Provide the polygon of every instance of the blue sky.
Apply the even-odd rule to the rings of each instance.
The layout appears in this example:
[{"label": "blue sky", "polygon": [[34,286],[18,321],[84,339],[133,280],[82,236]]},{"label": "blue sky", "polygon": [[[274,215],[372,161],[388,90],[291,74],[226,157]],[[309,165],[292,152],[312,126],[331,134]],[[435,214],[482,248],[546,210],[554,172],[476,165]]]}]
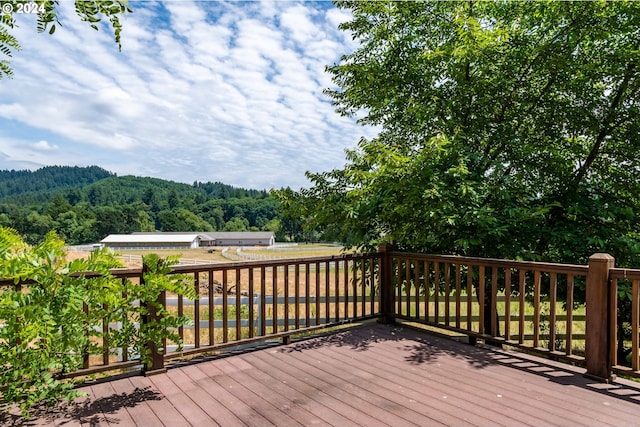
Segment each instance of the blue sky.
[{"label": "blue sky", "polygon": [[34,16],[18,15],[19,27],[13,32],[23,48],[13,56],[14,79],[0,79],[0,169],[34,169],[48,165],[97,165],[120,175],[149,176],[187,183],[217,181],[241,187],[261,189],[308,186],[304,171],[321,172],[345,165],[344,149],[353,148],[361,137],[373,137],[376,130],[358,125],[354,119],[338,116],[322,89],[334,87],[324,67],[338,61],[341,55],[352,52],[357,46],[349,34],[338,30],[338,25],[349,18],[348,11],[337,9],[331,2],[259,1],[130,1],[134,13],[123,18],[122,49],[119,53],[110,31],[95,31],[75,17],[72,1],[60,1],[61,25],[52,36],[36,32]]}]

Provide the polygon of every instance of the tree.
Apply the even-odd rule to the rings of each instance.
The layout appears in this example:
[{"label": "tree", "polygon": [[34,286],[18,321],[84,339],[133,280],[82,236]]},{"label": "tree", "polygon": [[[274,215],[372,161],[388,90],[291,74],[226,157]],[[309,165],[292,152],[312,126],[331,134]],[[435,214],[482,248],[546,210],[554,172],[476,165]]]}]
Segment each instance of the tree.
[{"label": "tree", "polygon": [[201,211],[200,216],[214,227],[214,230],[221,230],[224,226],[224,213],[220,205],[221,205],[220,200],[208,200],[200,206]]},{"label": "tree", "polygon": [[135,221],[140,231],[145,232],[155,232],[155,225],[151,218],[149,212],[145,210],[139,210],[136,217]]},{"label": "tree", "polygon": [[640,265],[640,119],[639,112],[640,4],[633,2],[398,2],[337,1],[338,7],[350,9],[354,18],[340,26],[360,42],[360,47],[327,69],[337,87],[326,91],[341,115],[358,117],[361,124],[379,126],[380,134],[372,140],[362,139],[356,149],[347,151],[348,164],[342,169],[307,175],[313,186],[285,197],[282,205],[306,219],[309,225],[354,246],[373,248],[381,241],[394,241],[401,249],[474,256],[584,263],[593,252],[609,252],[620,266]]},{"label": "tree", "polygon": [[[6,58],[0,61],[0,78],[13,76],[13,72],[10,66],[10,59],[15,51],[20,49],[19,41],[9,32],[16,26],[14,13],[31,13],[34,7],[37,11],[37,32],[55,33],[56,25],[60,25],[57,8],[58,0],[38,0],[34,1],[12,0],[7,0],[2,3],[2,11],[0,11],[0,54]],[[104,18],[108,18],[114,33],[115,41],[121,49],[120,41],[122,27],[119,17],[127,12],[132,13],[127,1],[119,0],[75,0],[75,7],[76,13],[81,20],[87,22],[91,28],[98,30],[98,23]]]},{"label": "tree", "polygon": [[246,218],[240,217],[234,217],[225,224],[223,231],[237,232],[248,231],[249,222]]},{"label": "tree", "polygon": [[45,214],[49,215],[55,219],[60,215],[65,213],[71,210],[72,206],[69,202],[64,196],[60,194],[55,194],[45,208]]},{"label": "tree", "polygon": [[381,240],[392,240],[408,249],[479,256],[494,256],[584,263],[594,251],[610,251],[622,264],[637,263],[639,250],[640,162],[638,74],[640,5],[632,2],[381,2],[337,1],[338,7],[351,9],[354,18],[341,26],[362,43],[358,49],[327,69],[338,88],[327,91],[341,115],[358,116],[361,123],[380,127],[381,133],[373,140],[362,139],[355,150],[347,151],[348,163],[344,169],[308,175],[313,185],[296,195],[303,199],[293,207],[312,219],[312,224],[357,246],[373,246]]},{"label": "tree", "polygon": [[[288,187],[271,191],[271,196],[280,201],[281,219],[280,227],[282,235],[279,241],[303,241],[303,228],[302,224],[305,223],[310,215],[320,214],[320,212],[314,212],[311,200],[316,197],[323,197],[320,194],[314,195],[309,192],[305,192],[307,198]],[[324,228],[329,223],[325,221],[314,221],[310,228],[314,228],[319,225]],[[326,207],[331,205],[327,202]]]},{"label": "tree", "polygon": [[31,212],[26,216],[26,221],[29,225],[29,233],[25,235],[25,240],[28,242],[36,242],[40,240],[42,236],[46,235],[50,231],[56,228],[56,222],[50,215],[46,214],[42,215],[36,212]]},{"label": "tree", "polygon": [[160,211],[157,218],[160,224],[159,230],[163,231],[185,232],[200,231],[213,231],[214,227],[197,215],[190,211],[184,208],[177,208]]},{"label": "tree", "polygon": [[275,240],[279,242],[284,242],[286,239],[284,232],[283,233],[282,220],[274,218],[270,220],[262,227],[261,231],[269,231],[274,232]]}]

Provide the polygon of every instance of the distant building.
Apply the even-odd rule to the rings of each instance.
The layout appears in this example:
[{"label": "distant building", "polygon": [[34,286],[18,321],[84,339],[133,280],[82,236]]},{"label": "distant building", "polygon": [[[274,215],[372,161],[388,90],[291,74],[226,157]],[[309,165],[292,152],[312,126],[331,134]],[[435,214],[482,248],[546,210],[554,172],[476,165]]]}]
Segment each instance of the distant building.
[{"label": "distant building", "polygon": [[149,233],[147,234],[113,234],[106,237],[101,242],[104,246],[116,249],[186,249],[197,248],[201,246],[203,236],[197,233]]},{"label": "distant building", "polygon": [[139,232],[130,234],[113,234],[106,237],[101,242],[104,246],[116,249],[188,249],[201,247],[220,246],[270,246],[275,244],[275,237],[273,232],[195,232],[191,233],[169,232]]},{"label": "distant building", "polygon": [[206,232],[201,234],[206,236],[210,239],[209,244],[212,246],[270,246],[275,244],[275,237],[273,232]]}]

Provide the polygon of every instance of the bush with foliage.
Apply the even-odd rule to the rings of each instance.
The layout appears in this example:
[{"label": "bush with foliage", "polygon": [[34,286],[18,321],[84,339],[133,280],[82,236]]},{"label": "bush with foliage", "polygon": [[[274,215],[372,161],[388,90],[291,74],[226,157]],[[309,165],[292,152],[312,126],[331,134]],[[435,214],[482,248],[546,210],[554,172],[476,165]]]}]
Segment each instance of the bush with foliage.
[{"label": "bush with foliage", "polygon": [[[188,278],[181,275],[167,276],[175,259],[162,259],[154,255],[146,256],[143,277],[143,286],[113,276],[111,269],[121,265],[109,250],[94,251],[85,259],[67,260],[64,243],[53,231],[38,245],[29,246],[14,230],[0,227],[0,278],[4,280],[0,287],[0,360],[3,366],[0,372],[0,401],[6,410],[17,405],[25,416],[36,403],[52,404],[77,397],[76,380],[65,378],[68,373],[82,368],[85,355],[103,355],[102,343],[106,340],[110,349],[127,348],[132,356],[139,356],[142,363],[149,363],[152,355],[147,345],[150,341],[161,349],[162,340],[169,339],[180,344],[179,338],[172,329],[185,323],[187,319],[171,315],[157,303],[159,295],[165,291],[194,296],[195,290]],[[103,324],[122,326],[103,332]],[[148,317],[150,309],[156,311],[156,317]]]}]

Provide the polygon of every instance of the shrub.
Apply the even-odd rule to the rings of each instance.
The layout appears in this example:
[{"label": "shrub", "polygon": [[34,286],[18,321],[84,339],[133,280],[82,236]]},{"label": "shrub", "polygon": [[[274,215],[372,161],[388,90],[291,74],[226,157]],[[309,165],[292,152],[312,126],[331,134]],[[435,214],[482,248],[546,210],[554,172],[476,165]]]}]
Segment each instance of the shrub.
[{"label": "shrub", "polygon": [[[161,350],[163,339],[169,339],[180,344],[180,340],[171,329],[184,324],[187,320],[172,315],[156,302],[163,290],[192,296],[196,291],[184,275],[169,276],[170,267],[177,259],[162,259],[153,254],[144,259],[143,286],[113,276],[111,269],[121,264],[108,249],[94,251],[85,259],[67,260],[64,242],[53,232],[49,233],[41,243],[30,247],[14,230],[0,227],[0,278],[10,281],[0,286],[0,368],[0,401],[6,410],[17,404],[25,417],[36,403],[52,404],[77,397],[76,380],[65,379],[66,374],[82,368],[85,354],[103,355],[102,343],[106,340],[110,349],[121,347],[130,349],[130,354],[139,356],[142,363],[148,364],[152,355],[147,344],[152,341]],[[112,325],[119,321],[121,327],[103,332],[104,321]],[[148,317],[150,308],[156,311],[157,317]]]}]

